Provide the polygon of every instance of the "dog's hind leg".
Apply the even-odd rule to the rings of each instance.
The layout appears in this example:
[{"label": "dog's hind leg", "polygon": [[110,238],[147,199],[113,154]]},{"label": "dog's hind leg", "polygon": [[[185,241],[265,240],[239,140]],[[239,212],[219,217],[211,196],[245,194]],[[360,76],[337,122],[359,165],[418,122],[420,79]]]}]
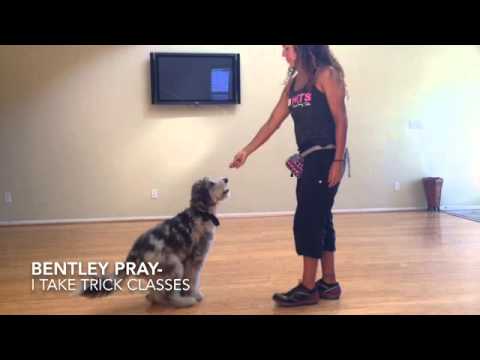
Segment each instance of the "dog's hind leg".
[{"label": "dog's hind leg", "polygon": [[151,304],[162,305],[169,305],[168,295],[163,292],[152,290],[150,290],[146,296],[147,302],[148,300]]},{"label": "dog's hind leg", "polygon": [[[182,290],[174,288],[171,292],[168,293],[168,300],[171,305],[175,307],[190,307],[196,304],[197,300],[192,296],[182,296]],[[171,259],[170,266],[171,264],[171,270],[168,275],[164,276],[167,278],[171,278],[172,280],[179,279],[183,279],[185,271],[184,265],[182,263],[179,258],[174,258],[176,259]]]},{"label": "dog's hind leg", "polygon": [[[150,289],[147,294],[146,296],[147,302],[148,300],[151,304],[164,305],[168,305],[169,301],[168,300],[168,295],[163,289],[162,291],[155,289]],[[160,277],[156,277],[152,280],[156,280],[160,279]]]}]

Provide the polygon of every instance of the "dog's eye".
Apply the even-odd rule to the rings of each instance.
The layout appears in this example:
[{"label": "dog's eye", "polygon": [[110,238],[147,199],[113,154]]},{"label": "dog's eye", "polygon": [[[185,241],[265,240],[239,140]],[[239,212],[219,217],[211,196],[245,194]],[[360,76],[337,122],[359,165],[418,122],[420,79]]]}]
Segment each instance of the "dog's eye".
[{"label": "dog's eye", "polygon": [[211,188],[212,187],[216,184],[212,181],[209,181],[208,184]]}]

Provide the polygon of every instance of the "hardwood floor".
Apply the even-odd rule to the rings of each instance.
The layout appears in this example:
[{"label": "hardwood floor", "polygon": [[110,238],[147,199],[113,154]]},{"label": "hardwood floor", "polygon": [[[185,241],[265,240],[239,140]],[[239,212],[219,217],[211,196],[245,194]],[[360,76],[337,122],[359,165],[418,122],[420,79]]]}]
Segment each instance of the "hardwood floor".
[{"label": "hardwood floor", "polygon": [[143,294],[126,292],[99,299],[85,299],[68,292],[44,292],[31,290],[31,261],[122,261],[137,236],[156,223],[147,222],[0,227],[0,314],[258,314],[480,314],[480,224],[448,215],[413,212],[407,213],[345,214],[336,215],[335,220],[337,231],[337,275],[344,289],[342,300],[331,302],[323,301],[316,306],[292,309],[275,308],[271,300],[272,293],[286,290],[295,285],[301,274],[301,259],[295,255],[291,232],[292,217],[244,219],[223,219],[202,276],[202,290],[205,295],[204,302],[192,308],[174,309],[148,305]]}]

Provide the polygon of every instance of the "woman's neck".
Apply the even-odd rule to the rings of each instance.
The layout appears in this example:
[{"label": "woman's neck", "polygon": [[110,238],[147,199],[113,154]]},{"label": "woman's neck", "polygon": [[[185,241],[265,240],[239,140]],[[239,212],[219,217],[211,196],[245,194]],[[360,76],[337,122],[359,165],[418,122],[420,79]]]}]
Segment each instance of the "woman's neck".
[{"label": "woman's neck", "polygon": [[296,80],[296,84],[295,88],[301,87],[303,83],[303,86],[309,82],[309,80],[308,76],[306,72],[300,69],[297,70]]},{"label": "woman's neck", "polygon": [[308,76],[307,72],[302,68],[304,67],[298,66],[296,69],[297,73],[297,77],[296,75],[297,80],[303,83],[308,81]]},{"label": "woman's neck", "polygon": [[307,76],[307,72],[304,70],[302,66],[297,66],[296,68],[297,76],[307,77],[305,76]]}]

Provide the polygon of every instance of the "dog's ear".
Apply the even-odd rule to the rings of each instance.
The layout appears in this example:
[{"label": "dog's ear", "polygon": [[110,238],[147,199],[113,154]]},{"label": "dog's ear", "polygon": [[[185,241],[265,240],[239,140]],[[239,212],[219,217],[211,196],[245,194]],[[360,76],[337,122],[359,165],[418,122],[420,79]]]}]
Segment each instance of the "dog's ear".
[{"label": "dog's ear", "polygon": [[201,208],[208,207],[214,205],[213,201],[210,195],[209,186],[209,181],[208,177],[198,181],[193,185],[192,189],[191,200],[192,206],[197,207],[203,207]]},{"label": "dog's ear", "polygon": [[197,194],[201,192],[202,192],[203,189],[208,189],[208,179],[206,178],[204,178],[200,180],[196,181],[192,187],[192,197]]},{"label": "dog's ear", "polygon": [[200,196],[202,200],[202,202],[208,206],[214,205],[213,204],[208,185],[208,183],[206,183],[205,186],[201,187],[200,192]]}]

